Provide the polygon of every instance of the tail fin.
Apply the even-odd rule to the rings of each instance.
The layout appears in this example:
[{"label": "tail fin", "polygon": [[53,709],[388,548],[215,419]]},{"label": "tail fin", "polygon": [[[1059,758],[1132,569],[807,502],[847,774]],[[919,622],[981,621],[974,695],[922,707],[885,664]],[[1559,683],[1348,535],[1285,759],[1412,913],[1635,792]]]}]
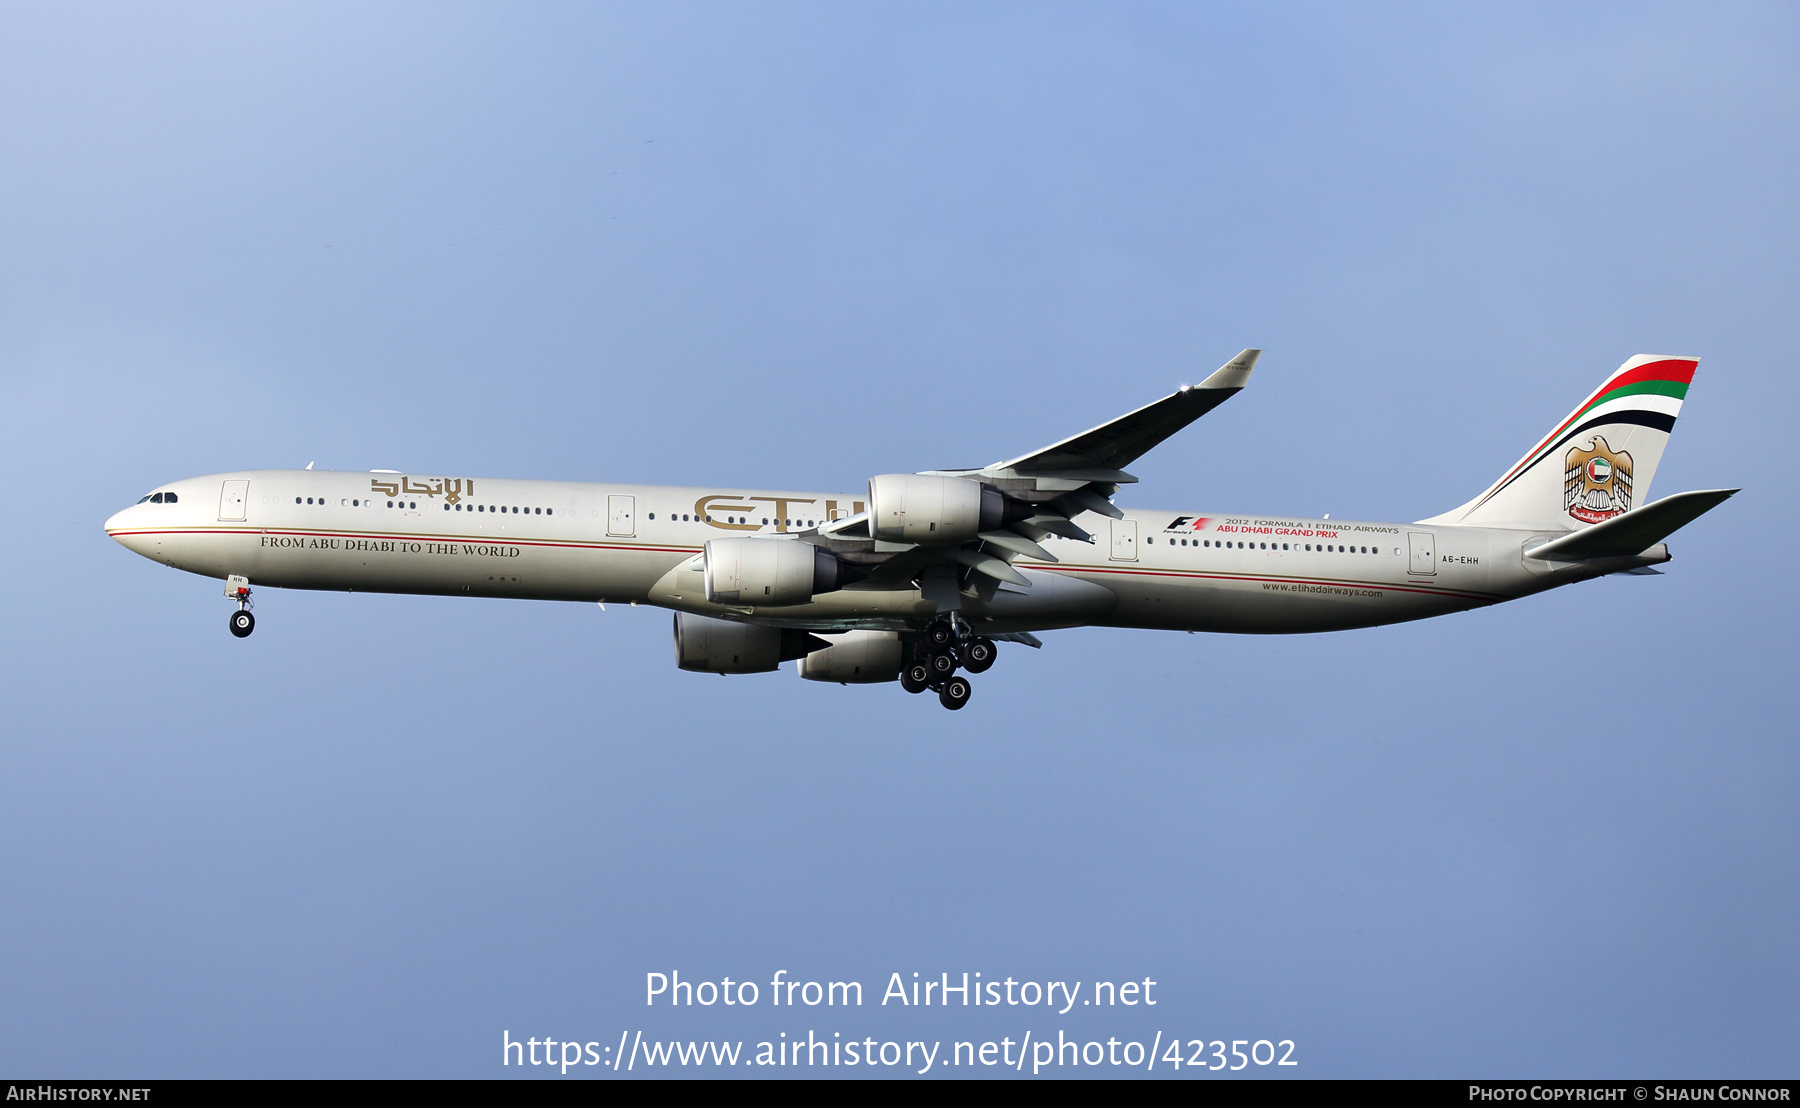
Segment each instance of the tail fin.
[{"label": "tail fin", "polygon": [[1464,506],[1420,522],[1529,529],[1578,529],[1613,518],[1647,501],[1650,485],[1698,363],[1699,358],[1638,355],[1630,359],[1487,490]]}]

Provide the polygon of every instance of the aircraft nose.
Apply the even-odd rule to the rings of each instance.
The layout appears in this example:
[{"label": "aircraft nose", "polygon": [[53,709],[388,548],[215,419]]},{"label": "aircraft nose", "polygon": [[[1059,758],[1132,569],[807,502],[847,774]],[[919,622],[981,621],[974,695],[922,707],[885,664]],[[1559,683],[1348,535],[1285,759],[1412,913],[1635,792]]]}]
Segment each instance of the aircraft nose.
[{"label": "aircraft nose", "polygon": [[135,550],[130,533],[135,516],[134,508],[129,507],[113,514],[106,520],[104,527],[108,534],[127,548]]}]

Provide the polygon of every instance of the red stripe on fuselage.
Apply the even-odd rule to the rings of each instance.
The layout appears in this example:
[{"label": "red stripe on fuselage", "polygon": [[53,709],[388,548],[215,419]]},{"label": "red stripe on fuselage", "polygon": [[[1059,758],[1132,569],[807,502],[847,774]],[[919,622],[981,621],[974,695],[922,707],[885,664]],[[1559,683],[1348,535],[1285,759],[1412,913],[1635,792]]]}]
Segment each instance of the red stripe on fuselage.
[{"label": "red stripe on fuselage", "polygon": [[[237,535],[250,537],[267,534],[307,537],[359,538],[413,541],[465,542],[577,549],[612,550],[684,554],[700,553],[700,547],[662,547],[624,544],[495,539],[437,535],[217,528],[213,529],[139,529],[112,531],[108,535]],[[1138,568],[1069,566],[1065,567],[1027,565],[1019,567],[1049,572],[1074,574],[1089,573],[1161,577],[1172,579],[1263,582],[1372,589],[1488,601],[1502,599],[1498,594],[1482,594],[1446,588],[1424,588],[1414,584],[1403,585],[1343,579],[1298,578],[1184,571],[1162,571]]]},{"label": "red stripe on fuselage", "polygon": [[647,552],[692,554],[700,552],[700,547],[638,545],[549,540],[510,539],[435,534],[343,532],[314,530],[203,528],[187,529],[137,529],[108,531],[110,537],[141,535],[235,535],[251,537],[262,535],[404,541],[453,542],[527,546],[550,548],[626,550]]},{"label": "red stripe on fuselage", "polygon": [[1422,588],[1415,584],[1398,585],[1382,582],[1245,575],[1191,571],[1167,571],[1106,567],[1051,567],[1035,566],[1022,567],[1064,573],[1096,573],[1210,580],[1246,581],[1374,589],[1413,593],[1423,595],[1439,595],[1482,600],[1506,599],[1499,594],[1485,594],[1447,588]]}]

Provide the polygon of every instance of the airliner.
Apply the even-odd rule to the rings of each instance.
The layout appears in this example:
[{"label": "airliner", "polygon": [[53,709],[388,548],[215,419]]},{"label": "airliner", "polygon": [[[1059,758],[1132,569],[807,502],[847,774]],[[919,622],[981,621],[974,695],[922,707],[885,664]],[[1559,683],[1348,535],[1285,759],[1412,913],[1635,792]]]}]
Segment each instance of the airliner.
[{"label": "airliner", "polygon": [[1692,357],[1635,355],[1484,491],[1456,509],[1408,524],[1285,515],[1119,507],[1114,498],[1137,479],[1123,468],[1246,387],[1261,351],[1248,348],[1205,379],[1091,430],[988,467],[877,475],[853,493],[501,479],[398,471],[255,470],[198,477],[160,486],[106,521],[106,533],[130,550],[168,566],[225,581],[231,634],[252,634],[252,587],[380,592],[648,605],[672,610],[675,660],[682,670],[722,674],[771,672],[792,659],[804,679],[854,684],[897,682],[909,693],[935,691],[944,708],[961,709],[1002,643],[1041,647],[1038,633],[1085,625],[1238,634],[1318,633],[1372,627],[1468,610],[1611,574],[1652,574],[1671,557],[1664,539],[1739,490],[1697,490],[1648,501],[1651,482],[1699,361]]}]

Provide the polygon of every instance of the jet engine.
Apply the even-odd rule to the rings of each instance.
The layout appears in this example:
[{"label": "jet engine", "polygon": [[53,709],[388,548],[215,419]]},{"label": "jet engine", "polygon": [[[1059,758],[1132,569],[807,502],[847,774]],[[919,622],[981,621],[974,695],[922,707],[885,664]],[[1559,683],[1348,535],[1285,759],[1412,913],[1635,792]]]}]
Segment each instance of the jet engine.
[{"label": "jet engine", "polygon": [[1007,501],[998,491],[965,478],[918,474],[885,474],[869,479],[869,505],[874,538],[881,541],[925,545],[951,545],[969,541],[982,532],[995,530],[1008,520]]},{"label": "jet engine", "polygon": [[897,680],[904,660],[899,634],[892,632],[859,630],[831,636],[831,646],[806,655],[799,668],[804,679],[844,683],[878,683]]},{"label": "jet engine", "polygon": [[728,538],[708,540],[704,548],[705,597],[710,603],[749,606],[780,606],[806,603],[816,594],[834,591],[863,575],[842,563],[835,555],[810,543],[792,540],[764,538]]},{"label": "jet engine", "polygon": [[725,674],[777,671],[781,662],[801,658],[830,644],[806,631],[753,625],[677,612],[672,626],[678,667],[682,670]]}]

